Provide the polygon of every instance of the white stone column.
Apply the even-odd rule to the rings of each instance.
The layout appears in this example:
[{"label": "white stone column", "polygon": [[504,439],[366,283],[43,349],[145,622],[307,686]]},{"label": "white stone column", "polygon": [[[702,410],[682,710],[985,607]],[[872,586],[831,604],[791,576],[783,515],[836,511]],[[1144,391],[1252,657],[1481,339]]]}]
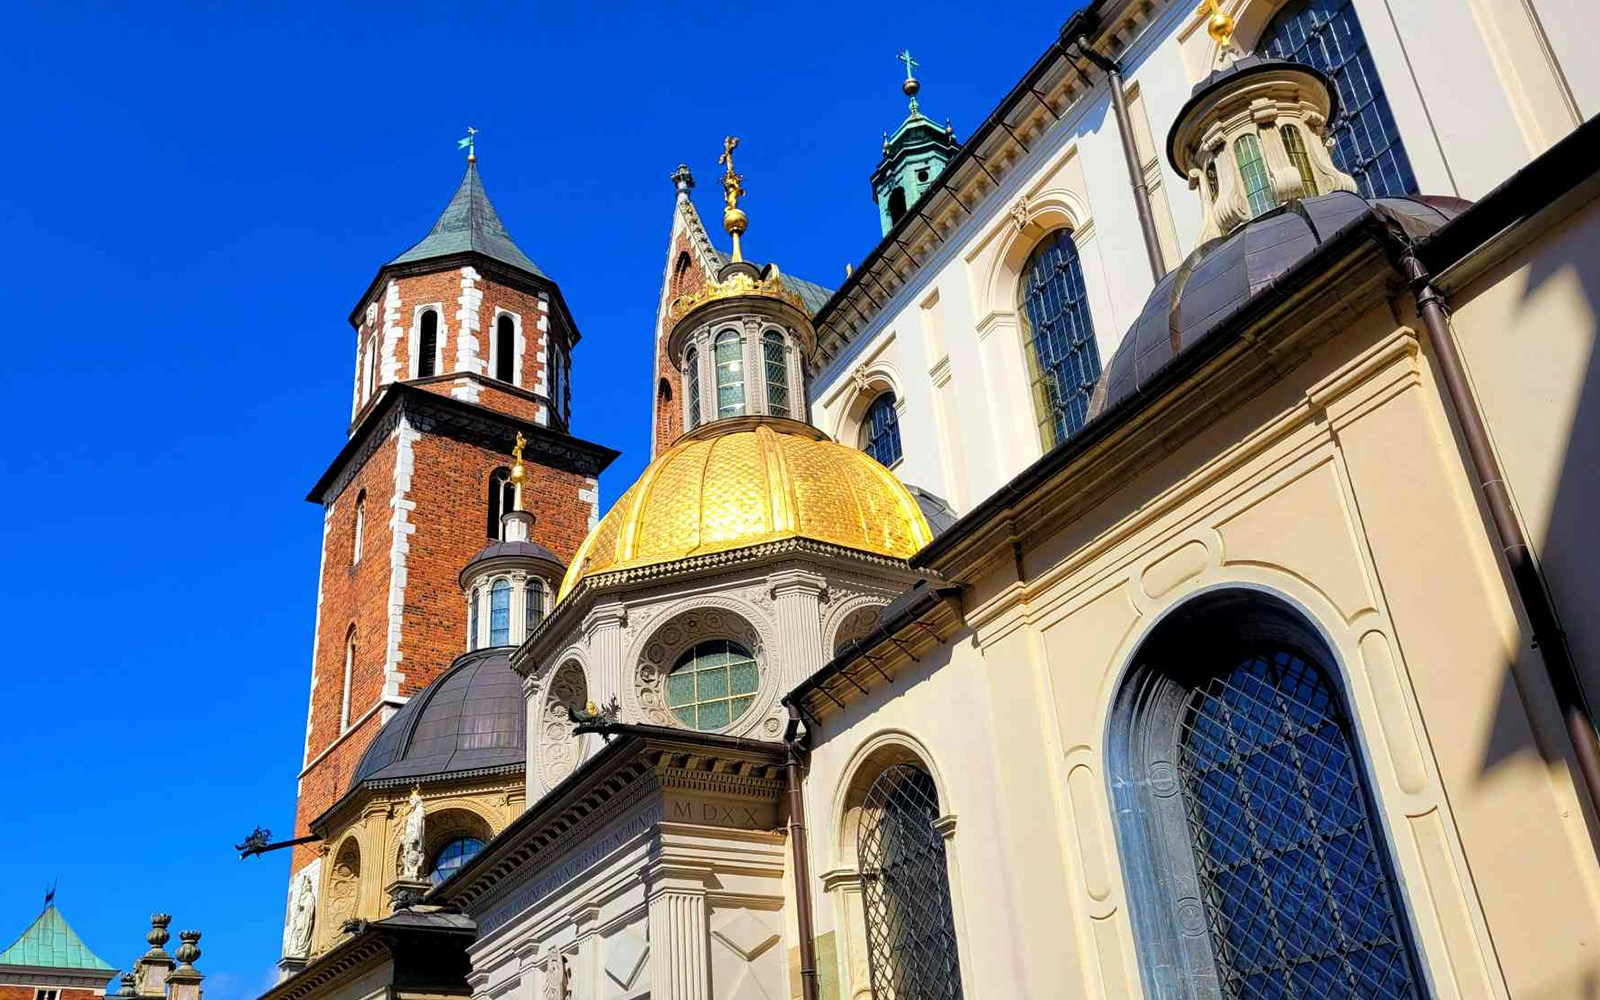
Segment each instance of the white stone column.
[{"label": "white stone column", "polygon": [[712,871],[707,863],[661,861],[653,872],[648,907],[650,950],[651,1000],[711,1000],[709,952],[709,917],[705,884]]},{"label": "white stone column", "polygon": [[773,661],[780,687],[786,690],[808,676],[830,658],[821,633],[821,601],[826,589],[826,579],[807,570],[791,569],[774,573],[769,578],[777,622],[777,633]]}]

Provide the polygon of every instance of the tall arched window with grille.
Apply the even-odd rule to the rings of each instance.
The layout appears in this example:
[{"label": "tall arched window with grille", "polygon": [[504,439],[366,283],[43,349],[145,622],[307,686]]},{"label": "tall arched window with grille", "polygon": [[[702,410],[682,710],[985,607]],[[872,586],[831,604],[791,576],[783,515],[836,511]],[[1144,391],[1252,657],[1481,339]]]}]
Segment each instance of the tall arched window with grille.
[{"label": "tall arched window with grille", "polygon": [[1329,649],[1315,629],[1288,605],[1252,591],[1209,594],[1170,614],[1141,647],[1114,706],[1108,766],[1132,916],[1149,995],[1177,998],[1230,997],[1290,998],[1336,996],[1353,1000],[1421,1000],[1427,993],[1363,754]]},{"label": "tall arched window with grille", "polygon": [[431,308],[423,312],[419,318],[419,329],[417,343],[416,377],[423,378],[436,374],[438,346],[438,313]]},{"label": "tall arched window with grille", "polygon": [[729,329],[718,334],[714,343],[714,356],[716,368],[717,418],[743,415],[745,411],[745,393],[741,337],[736,331]]},{"label": "tall arched window with grille", "polygon": [[1063,228],[1052,232],[1034,248],[1023,269],[1018,291],[1018,312],[1022,322],[1035,414],[1043,447],[1047,451],[1061,444],[1086,423],[1090,394],[1102,371],[1079,256],[1070,230]]},{"label": "tall arched window with grille", "polygon": [[900,435],[898,424],[897,399],[894,392],[886,390],[878,394],[868,406],[863,416],[860,448],[886,467],[898,462],[902,455]]},{"label": "tall arched window with grille", "polygon": [[507,383],[514,383],[516,372],[516,325],[512,315],[501,313],[496,322],[494,349],[494,378]]},{"label": "tall arched window with grille", "polygon": [[791,415],[786,345],[783,336],[775,330],[769,330],[763,335],[762,340],[767,409],[768,415],[786,417]]},{"label": "tall arched window with grille", "polygon": [[686,425],[689,430],[696,428],[701,422],[701,394],[698,351],[692,346],[685,353],[684,370],[687,383],[686,402],[687,416]]},{"label": "tall arched window with grille", "polygon": [[1367,197],[1396,196],[1416,193],[1417,183],[1352,0],[1291,0],[1271,19],[1255,48],[1269,56],[1308,64],[1328,75],[1339,97],[1339,111],[1326,130],[1333,143],[1332,156],[1336,164],[1355,179],[1361,194]]},{"label": "tall arched window with grille", "polygon": [[487,537],[493,540],[501,540],[503,536],[502,515],[513,509],[515,488],[510,479],[510,469],[506,467],[498,467],[489,474],[487,485]]},{"label": "tall arched window with grille", "polygon": [[944,835],[936,824],[941,816],[936,788],[930,775],[915,763],[895,763],[885,768],[875,779],[862,802],[858,847],[871,984],[874,996],[899,1000],[958,1000],[962,995]]},{"label": "tall arched window with grille", "polygon": [[489,625],[489,645],[495,647],[510,645],[511,603],[511,587],[508,580],[502,578],[494,581],[490,590]]},{"label": "tall arched window with grille", "polygon": [[525,582],[524,593],[525,611],[524,638],[532,633],[544,619],[546,612],[546,588],[543,580],[537,577],[531,577]]}]

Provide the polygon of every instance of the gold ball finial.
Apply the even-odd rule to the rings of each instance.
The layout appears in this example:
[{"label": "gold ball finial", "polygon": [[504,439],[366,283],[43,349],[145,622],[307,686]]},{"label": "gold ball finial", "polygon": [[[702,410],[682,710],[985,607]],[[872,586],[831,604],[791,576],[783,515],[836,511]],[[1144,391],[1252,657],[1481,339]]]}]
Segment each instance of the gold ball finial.
[{"label": "gold ball finial", "polygon": [[1235,22],[1233,17],[1222,10],[1217,0],[1205,0],[1197,12],[1207,15],[1207,33],[1222,49],[1229,49],[1235,28]]},{"label": "gold ball finial", "polygon": [[908,77],[902,84],[902,91],[909,97],[914,97],[920,92],[920,83],[915,77]]}]

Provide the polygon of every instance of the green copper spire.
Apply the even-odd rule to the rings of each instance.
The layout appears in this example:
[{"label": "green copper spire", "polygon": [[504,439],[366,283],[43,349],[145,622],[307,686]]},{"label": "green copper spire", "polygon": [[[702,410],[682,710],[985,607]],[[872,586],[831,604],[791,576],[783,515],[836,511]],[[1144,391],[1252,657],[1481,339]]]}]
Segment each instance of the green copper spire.
[{"label": "green copper spire", "polygon": [[100,972],[110,975],[115,969],[92,952],[69,926],[55,906],[51,903],[9,948],[0,953],[0,965],[6,965]]},{"label": "green copper spire", "polygon": [[477,168],[474,140],[476,129],[464,148],[469,150],[467,172],[457,190],[430,232],[424,239],[389,263],[398,264],[449,256],[469,251],[475,251],[500,262],[540,277],[545,277],[544,273],[514,242],[485,191]]},{"label": "green copper spire", "polygon": [[950,124],[940,127],[921,113],[918,100],[920,82],[913,73],[918,64],[907,50],[902,50],[896,57],[906,66],[902,90],[909,100],[909,114],[892,135],[884,134],[883,157],[871,178],[874,199],[879,206],[882,231],[887,234],[932,185],[958,148]]}]

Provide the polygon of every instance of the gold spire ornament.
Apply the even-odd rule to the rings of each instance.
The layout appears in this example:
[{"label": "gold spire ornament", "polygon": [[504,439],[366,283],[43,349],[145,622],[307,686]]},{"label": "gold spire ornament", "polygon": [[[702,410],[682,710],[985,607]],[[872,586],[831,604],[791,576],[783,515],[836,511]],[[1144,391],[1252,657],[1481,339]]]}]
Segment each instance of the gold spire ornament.
[{"label": "gold spire ornament", "polygon": [[733,153],[740,143],[739,137],[729,136],[724,139],[724,150],[718,161],[725,169],[722,184],[724,190],[725,208],[723,221],[725,229],[732,237],[732,261],[742,262],[741,236],[747,230],[747,214],[738,207],[738,199],[746,193],[742,185],[742,176],[734,170]]},{"label": "gold spire ornament", "polygon": [[527,442],[525,437],[520,431],[517,435],[513,451],[514,463],[507,478],[514,488],[513,505],[513,510],[521,510],[522,491],[527,479],[527,474],[523,459],[523,451]]},{"label": "gold spire ornament", "polygon": [[1203,0],[1196,13],[1207,17],[1207,33],[1218,45],[1221,51],[1225,53],[1232,50],[1232,38],[1235,28],[1234,18],[1222,10],[1218,0]]}]

